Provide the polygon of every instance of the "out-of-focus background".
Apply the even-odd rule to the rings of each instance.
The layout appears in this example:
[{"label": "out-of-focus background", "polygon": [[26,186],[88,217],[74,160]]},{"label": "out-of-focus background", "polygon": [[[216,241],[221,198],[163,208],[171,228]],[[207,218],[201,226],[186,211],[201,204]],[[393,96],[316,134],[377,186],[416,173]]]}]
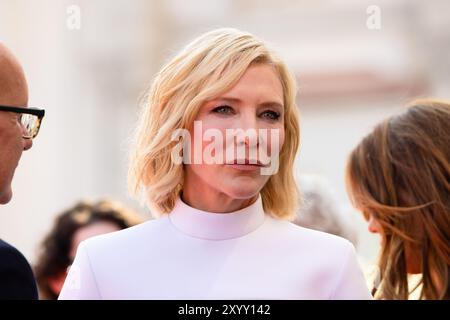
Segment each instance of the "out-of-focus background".
[{"label": "out-of-focus background", "polygon": [[[254,33],[271,44],[286,61],[296,75],[299,83],[298,103],[301,112],[302,144],[297,163],[297,174],[317,175],[329,187],[339,208],[358,236],[357,250],[361,258],[368,263],[374,263],[377,253],[379,237],[369,234],[361,216],[351,208],[346,195],[343,175],[347,155],[362,137],[380,120],[400,110],[412,98],[430,96],[449,99],[450,92],[450,2],[446,0],[421,1],[417,0],[257,0],[152,0],[59,0],[0,0],[0,40],[13,50],[24,66],[30,87],[30,106],[45,108],[47,112],[39,135],[30,151],[24,153],[13,184],[14,197],[10,204],[0,207],[0,236],[20,249],[32,263],[36,257],[36,249],[58,213],[80,199],[96,199],[107,196],[139,209],[148,218],[150,214],[127,196],[126,182],[128,142],[137,116],[139,98],[164,62],[197,35],[217,27],[234,27]],[[78,12],[80,25],[75,25]]]}]

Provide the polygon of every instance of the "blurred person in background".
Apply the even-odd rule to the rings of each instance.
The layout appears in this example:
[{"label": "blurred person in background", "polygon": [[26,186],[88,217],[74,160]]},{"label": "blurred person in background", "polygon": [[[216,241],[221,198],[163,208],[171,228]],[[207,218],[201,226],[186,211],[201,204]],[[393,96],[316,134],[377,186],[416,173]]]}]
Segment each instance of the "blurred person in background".
[{"label": "blurred person in background", "polygon": [[86,239],[99,235],[125,229],[138,224],[142,222],[141,217],[130,209],[125,207],[119,203],[109,200],[103,200],[95,203],[85,202],[80,202],[71,208],[65,211],[57,217],[51,231],[45,238],[42,244],[39,257],[35,268],[35,272],[41,299],[52,300],[56,300],[60,292],[66,277],[66,272],[72,263],[76,253],[79,244]]},{"label": "blurred person in background", "polygon": [[[347,186],[350,197],[355,207],[361,211],[368,223],[369,232],[381,234],[381,252],[379,260],[379,278],[372,291],[378,299],[409,299],[412,292],[419,290],[418,299],[450,299],[450,105],[449,101],[417,100],[412,103],[407,110],[382,122],[368,135],[359,144],[352,152],[349,158],[346,171]],[[408,280],[409,275],[420,275],[420,281],[412,289]]]},{"label": "blurred person in background", "polygon": [[355,228],[351,223],[349,215],[344,211],[336,198],[330,185],[324,178],[316,175],[302,174],[297,180],[303,197],[304,203],[300,208],[293,222],[300,226],[336,235],[346,239],[353,243],[356,247],[359,239]]},{"label": "blurred person in background", "polygon": [[[0,43],[0,204],[8,204],[12,197],[11,183],[23,151],[29,150],[32,146],[33,140],[38,133],[41,121],[45,111],[34,108],[28,108],[28,88],[24,72],[20,64],[8,48]],[[15,248],[0,239],[0,299],[24,299],[29,300],[38,298],[35,282],[31,268],[23,255]]]}]

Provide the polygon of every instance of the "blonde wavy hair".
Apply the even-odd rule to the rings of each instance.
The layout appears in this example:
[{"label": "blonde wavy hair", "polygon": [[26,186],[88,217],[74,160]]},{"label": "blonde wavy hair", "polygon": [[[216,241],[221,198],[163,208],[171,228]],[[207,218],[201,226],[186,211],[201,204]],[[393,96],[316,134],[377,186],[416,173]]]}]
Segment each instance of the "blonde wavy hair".
[{"label": "blonde wavy hair", "polygon": [[130,193],[145,201],[156,216],[172,212],[176,199],[183,188],[184,176],[183,165],[174,164],[171,158],[171,150],[179,142],[170,140],[172,133],[177,129],[187,129],[191,128],[201,106],[206,102],[214,99],[233,87],[251,64],[267,64],[273,66],[278,73],[283,89],[285,113],[285,142],[280,152],[280,164],[278,172],[271,176],[261,192],[264,211],[276,218],[293,219],[300,197],[293,175],[293,165],[300,141],[299,113],[295,102],[296,96],[296,83],[286,66],[263,42],[251,34],[234,29],[224,28],[211,31],[199,37],[192,42],[162,68],[156,76],[149,90],[135,134],[132,149],[128,177]]},{"label": "blonde wavy hair", "polygon": [[[406,111],[379,124],[351,153],[347,166],[347,186],[353,205],[362,211],[367,220],[371,215],[381,225],[383,241],[379,262],[381,285],[372,291],[378,299],[408,299],[413,290],[421,286],[419,299],[450,299],[450,118],[450,102],[426,99],[412,102]],[[422,274],[421,280],[414,289],[408,287],[408,257],[415,258]]]}]

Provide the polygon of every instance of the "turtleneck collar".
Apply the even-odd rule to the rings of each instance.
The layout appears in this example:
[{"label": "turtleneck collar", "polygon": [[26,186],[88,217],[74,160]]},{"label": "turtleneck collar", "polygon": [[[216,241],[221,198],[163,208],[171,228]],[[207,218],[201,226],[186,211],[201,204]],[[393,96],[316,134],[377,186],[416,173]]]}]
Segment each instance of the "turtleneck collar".
[{"label": "turtleneck collar", "polygon": [[265,219],[265,214],[263,209],[261,196],[259,195],[257,200],[249,206],[240,210],[228,213],[213,213],[197,209],[189,206],[178,196],[173,210],[169,215],[169,219],[176,228],[187,235],[198,238],[209,240],[223,240],[241,237],[255,230],[262,225]]}]

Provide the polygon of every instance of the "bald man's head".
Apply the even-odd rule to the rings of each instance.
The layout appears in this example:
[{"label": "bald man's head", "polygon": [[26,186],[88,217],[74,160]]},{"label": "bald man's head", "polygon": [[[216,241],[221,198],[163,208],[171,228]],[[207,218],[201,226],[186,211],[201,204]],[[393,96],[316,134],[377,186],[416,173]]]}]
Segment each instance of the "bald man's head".
[{"label": "bald man's head", "polygon": [[0,105],[17,106],[23,107],[28,105],[28,88],[24,72],[19,62],[9,49],[0,42]]},{"label": "bald man's head", "polygon": [[[19,113],[6,111],[0,109],[0,204],[4,204],[10,201],[12,194],[11,185],[15,170],[18,165],[20,159],[23,151],[32,147],[32,139],[23,139],[24,128],[20,121]],[[18,61],[11,52],[4,45],[0,43],[0,106],[19,107],[26,107],[28,103],[28,92],[26,80],[23,70]]]}]

